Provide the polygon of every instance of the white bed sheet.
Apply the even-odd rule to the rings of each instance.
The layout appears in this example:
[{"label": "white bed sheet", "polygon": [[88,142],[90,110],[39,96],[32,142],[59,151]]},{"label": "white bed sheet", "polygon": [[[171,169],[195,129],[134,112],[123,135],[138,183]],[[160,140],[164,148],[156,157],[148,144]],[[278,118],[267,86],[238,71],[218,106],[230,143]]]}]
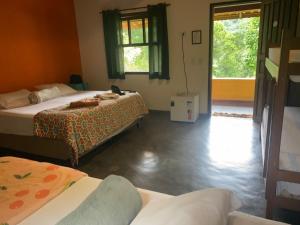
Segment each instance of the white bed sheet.
[{"label": "white bed sheet", "polygon": [[98,94],[103,93],[103,91],[87,91],[83,92],[79,92],[72,94],[60,97],[44,102],[34,105],[19,108],[4,110],[0,110],[0,133],[9,134],[21,135],[28,136],[33,136],[33,119],[36,114],[44,110],[58,107],[66,105],[73,101],[77,101],[86,98],[93,97]]},{"label": "white bed sheet", "polygon": [[263,164],[265,159],[266,143],[268,123],[267,119],[268,117],[268,108],[265,108],[264,112],[263,110],[263,119],[261,125],[261,138],[262,152],[262,156]]},{"label": "white bed sheet", "polygon": [[[289,171],[300,172],[300,156],[291,153],[281,152],[280,155],[280,169]],[[277,194],[283,195],[283,196],[296,198],[300,199],[300,184],[285,182],[278,182],[277,187]],[[291,195],[293,196],[288,196]]]},{"label": "white bed sheet", "polygon": [[[95,178],[89,177],[85,177],[76,183],[64,192],[49,202],[33,214],[17,225],[41,225],[41,220],[43,225],[54,225],[58,223],[62,219],[73,211],[95,190],[102,180]],[[142,197],[143,201],[143,205],[145,205],[149,202],[153,200],[165,199],[173,196],[142,189],[138,189]]]},{"label": "white bed sheet", "polygon": [[[285,107],[285,111],[284,115],[282,133],[281,142],[280,157],[280,161],[279,163],[280,169],[289,171],[300,172],[300,147],[299,149],[300,143],[300,107]],[[278,194],[288,195],[285,193],[289,193],[295,196],[300,196],[300,184],[297,184],[285,182],[278,182],[277,191]],[[266,120],[268,113],[268,108],[265,108],[263,114],[262,129],[263,135],[262,133],[262,138],[266,138],[267,127],[266,124]],[[265,143],[265,139],[261,141]]]},{"label": "white bed sheet", "polygon": [[300,147],[299,149],[300,143],[300,107],[285,107],[284,117],[283,121],[283,125],[281,143],[281,148],[280,152],[282,153],[293,154],[297,156],[300,156]]}]

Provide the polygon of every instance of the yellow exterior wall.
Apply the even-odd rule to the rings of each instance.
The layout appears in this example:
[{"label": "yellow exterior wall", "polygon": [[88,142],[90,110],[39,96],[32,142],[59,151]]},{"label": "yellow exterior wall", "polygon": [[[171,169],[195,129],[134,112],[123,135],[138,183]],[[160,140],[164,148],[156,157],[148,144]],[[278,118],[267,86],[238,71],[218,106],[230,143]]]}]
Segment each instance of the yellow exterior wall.
[{"label": "yellow exterior wall", "polygon": [[255,85],[255,79],[223,79],[217,78],[219,79],[213,79],[212,82],[212,100],[234,101],[254,101]]}]

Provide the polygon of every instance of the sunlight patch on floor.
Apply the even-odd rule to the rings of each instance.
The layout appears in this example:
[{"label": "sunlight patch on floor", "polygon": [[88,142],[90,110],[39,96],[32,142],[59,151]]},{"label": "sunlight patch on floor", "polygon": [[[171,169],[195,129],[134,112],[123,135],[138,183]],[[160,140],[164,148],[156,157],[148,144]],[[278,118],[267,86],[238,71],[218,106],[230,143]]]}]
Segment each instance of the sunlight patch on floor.
[{"label": "sunlight patch on floor", "polygon": [[209,135],[210,148],[209,155],[212,161],[213,161],[220,167],[232,167],[244,165],[248,164],[253,159],[254,155],[252,151],[252,144],[253,130],[252,123],[253,123],[251,119],[242,119],[222,117],[212,117],[210,126]]}]

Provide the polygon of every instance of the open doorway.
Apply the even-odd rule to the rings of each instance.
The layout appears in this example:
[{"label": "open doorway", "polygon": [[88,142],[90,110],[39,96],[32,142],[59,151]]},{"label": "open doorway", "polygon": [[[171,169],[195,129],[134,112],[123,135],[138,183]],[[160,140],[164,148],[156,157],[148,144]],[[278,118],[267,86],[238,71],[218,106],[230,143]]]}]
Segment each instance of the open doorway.
[{"label": "open doorway", "polygon": [[210,94],[209,108],[212,115],[242,117],[251,118],[253,115],[253,109],[255,94],[256,73],[258,45],[259,41],[260,15],[260,2],[252,1],[249,2],[244,1],[223,3],[212,4],[211,9],[211,24],[210,47]]}]

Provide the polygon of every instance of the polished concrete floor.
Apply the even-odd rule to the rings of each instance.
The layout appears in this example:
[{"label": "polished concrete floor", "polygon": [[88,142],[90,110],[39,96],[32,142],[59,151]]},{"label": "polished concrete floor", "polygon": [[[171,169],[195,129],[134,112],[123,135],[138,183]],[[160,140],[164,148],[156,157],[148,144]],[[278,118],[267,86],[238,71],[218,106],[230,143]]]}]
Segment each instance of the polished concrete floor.
[{"label": "polished concrete floor", "polygon": [[[262,162],[259,132],[259,126],[248,119],[221,117],[213,117],[203,116],[194,124],[174,122],[169,121],[169,112],[152,112],[144,118],[139,129],[134,127],[119,135],[80,160],[79,169],[86,172],[91,176],[102,179],[111,174],[121,175],[127,178],[136,186],[173,195],[177,195],[205,188],[212,187],[228,188],[236,193],[243,203],[242,211],[255,215],[264,216],[265,211],[264,188],[264,180],[262,176]],[[286,211],[277,211],[276,218],[295,224],[300,224],[300,215]]]},{"label": "polished concrete floor", "polygon": [[[259,126],[249,119],[201,116],[195,124],[175,122],[169,121],[169,112],[154,112],[145,117],[140,128],[132,128],[118,136],[91,154],[81,160],[79,169],[86,172],[91,176],[97,177],[102,179],[111,174],[121,175],[129,179],[135,186],[173,195],[177,195],[209,187],[217,187],[230,189],[236,193],[243,203],[242,211],[255,215],[265,217],[265,200],[264,195],[265,185],[262,176],[262,164],[261,147],[259,133]],[[299,224],[300,218],[298,214],[280,210],[275,216],[276,219],[294,224]]]},{"label": "polished concrete floor", "polygon": [[265,211],[264,190],[264,181],[262,177],[262,165],[258,127],[249,119],[242,119],[219,117],[202,117],[194,124],[175,122],[170,122],[168,113],[158,112],[151,112],[143,121],[141,127],[131,129],[115,138],[109,143],[99,148],[97,152],[89,155],[81,161],[79,168],[94,177],[103,178],[112,173],[126,177],[138,187],[175,195],[210,187],[228,188],[234,191],[243,202],[243,211],[263,217]]}]

